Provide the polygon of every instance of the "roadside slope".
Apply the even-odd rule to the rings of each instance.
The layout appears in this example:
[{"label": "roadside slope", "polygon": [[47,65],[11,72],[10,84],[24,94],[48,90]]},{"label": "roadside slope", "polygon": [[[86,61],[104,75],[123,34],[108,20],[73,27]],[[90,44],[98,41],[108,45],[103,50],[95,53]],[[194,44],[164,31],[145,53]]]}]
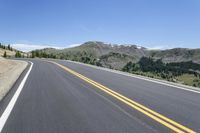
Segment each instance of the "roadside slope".
[{"label": "roadside slope", "polygon": [[26,67],[28,63],[23,61],[12,60],[8,60],[0,57],[0,102],[1,100],[7,93],[15,82]]}]

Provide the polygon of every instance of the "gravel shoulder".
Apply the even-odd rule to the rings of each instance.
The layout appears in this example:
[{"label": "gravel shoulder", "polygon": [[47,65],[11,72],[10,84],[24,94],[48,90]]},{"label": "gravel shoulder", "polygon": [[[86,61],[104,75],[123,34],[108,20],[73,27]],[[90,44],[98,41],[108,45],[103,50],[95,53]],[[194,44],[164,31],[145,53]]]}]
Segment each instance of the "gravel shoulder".
[{"label": "gravel shoulder", "polygon": [[1,57],[0,58],[0,102],[1,100],[7,93],[11,88],[28,64],[28,63],[24,61],[12,60],[5,59]]}]

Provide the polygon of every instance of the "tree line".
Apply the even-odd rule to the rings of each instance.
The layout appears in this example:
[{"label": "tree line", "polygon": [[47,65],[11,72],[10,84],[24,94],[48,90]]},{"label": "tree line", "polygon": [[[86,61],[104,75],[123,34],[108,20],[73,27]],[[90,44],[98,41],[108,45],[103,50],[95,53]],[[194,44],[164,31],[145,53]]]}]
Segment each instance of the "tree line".
[{"label": "tree line", "polygon": [[0,48],[7,50],[13,51],[13,49],[9,43],[7,46],[2,44],[1,42],[0,44]]},{"label": "tree line", "polygon": [[[10,45],[9,43],[7,46],[2,44],[1,42],[0,44],[0,48],[4,49],[4,50],[8,50],[13,51],[13,49]],[[7,57],[7,53],[8,52],[4,51],[3,57],[7,58],[5,57]]]},{"label": "tree line", "polygon": [[34,57],[43,58],[51,58],[56,59],[57,58],[56,55],[55,55],[51,53],[52,54],[47,54],[46,52],[38,50],[33,50],[35,51],[31,51],[31,58],[36,58]]},{"label": "tree line", "polygon": [[149,57],[142,57],[137,63],[129,62],[123,67],[122,71],[131,72],[129,73],[140,72],[150,72],[164,79],[171,79],[171,78],[185,74],[192,74],[199,77],[200,79],[200,74],[195,70],[200,70],[200,64],[194,63],[191,61],[185,62],[167,63],[163,63],[161,59],[155,60]]},{"label": "tree line", "polygon": [[[5,50],[14,51],[16,52],[15,55],[16,58],[20,58],[24,57],[24,53],[23,55],[22,52],[19,51],[12,48],[10,44],[6,45],[3,45],[1,42],[0,44],[0,48]],[[4,51],[3,57],[6,57],[4,58],[8,57],[7,53],[8,52]]]},{"label": "tree line", "polygon": [[85,63],[99,66],[102,66],[96,57],[92,53],[84,51],[69,51],[65,53],[59,53],[55,54],[51,53],[50,54],[44,51],[40,50],[33,50],[35,51],[31,51],[31,58],[36,58],[34,57],[41,58],[46,58],[61,59],[76,61]]}]

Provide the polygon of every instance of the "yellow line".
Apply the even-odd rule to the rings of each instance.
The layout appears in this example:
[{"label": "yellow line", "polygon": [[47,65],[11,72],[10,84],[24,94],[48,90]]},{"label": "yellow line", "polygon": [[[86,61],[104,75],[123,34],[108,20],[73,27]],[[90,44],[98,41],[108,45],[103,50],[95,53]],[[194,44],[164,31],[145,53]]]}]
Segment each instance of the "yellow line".
[{"label": "yellow line", "polygon": [[196,133],[196,132],[174,121],[152,110],[130,99],[110,89],[109,88],[102,85],[101,84],[94,81],[72,70],[66,67],[55,62],[51,62],[57,65],[67,71],[76,76],[89,83],[103,91],[107,93],[126,104],[135,109],[151,118],[165,126],[176,132],[181,133],[187,132],[192,133]]}]

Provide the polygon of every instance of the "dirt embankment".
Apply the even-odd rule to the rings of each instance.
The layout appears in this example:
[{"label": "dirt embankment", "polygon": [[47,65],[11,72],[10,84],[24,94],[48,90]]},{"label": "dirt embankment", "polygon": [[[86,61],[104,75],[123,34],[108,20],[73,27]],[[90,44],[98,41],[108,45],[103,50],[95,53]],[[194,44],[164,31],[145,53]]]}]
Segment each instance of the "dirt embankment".
[{"label": "dirt embankment", "polygon": [[13,85],[23,71],[26,67],[28,63],[23,61],[9,60],[5,59],[1,57],[0,58],[0,102],[2,98],[3,98]]}]

